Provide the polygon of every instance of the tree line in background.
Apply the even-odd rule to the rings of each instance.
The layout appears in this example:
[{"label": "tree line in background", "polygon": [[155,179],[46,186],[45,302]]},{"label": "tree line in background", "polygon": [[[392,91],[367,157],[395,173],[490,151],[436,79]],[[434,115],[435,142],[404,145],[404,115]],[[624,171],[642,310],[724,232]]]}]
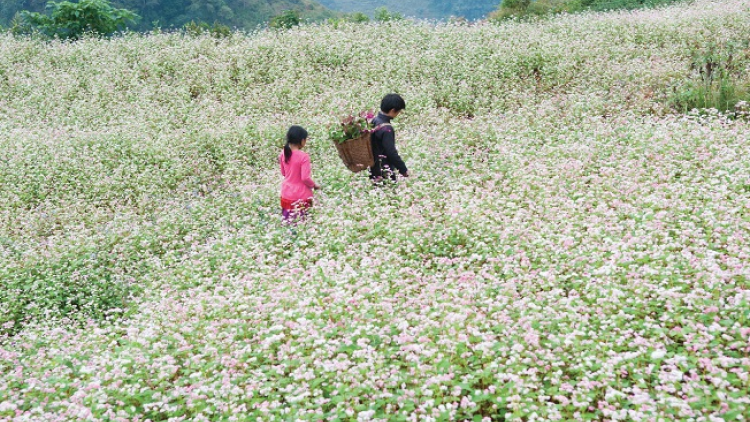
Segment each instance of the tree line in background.
[{"label": "tree line in background", "polygon": [[[248,23],[241,25],[237,22],[231,27],[222,20],[214,19],[212,24],[207,23],[213,15],[209,13],[193,15],[187,14],[178,18],[166,19],[168,25],[162,26],[160,21],[153,21],[149,26],[143,23],[147,19],[149,11],[143,17],[143,9],[137,9],[137,13],[130,9],[117,7],[123,3],[143,0],[124,0],[112,2],[108,0],[80,0],[76,1],[50,1],[46,4],[44,13],[30,10],[18,10],[10,22],[10,31],[15,34],[34,34],[54,38],[75,40],[87,33],[109,36],[119,31],[129,30],[180,29],[191,35],[207,33],[217,36],[228,36],[236,29],[249,29],[263,25],[273,28],[290,28],[308,21],[323,21],[334,24],[344,21],[361,23],[370,21],[370,17],[361,12],[349,13],[335,13],[327,10],[317,11],[322,7],[300,2],[304,7],[284,9],[280,11],[264,9],[262,13],[251,20],[240,20]],[[375,10],[373,19],[380,22],[404,19],[404,15],[390,12],[383,7]],[[198,2],[195,0],[144,0],[154,2]],[[208,3],[203,3],[193,11],[200,11],[207,7]],[[226,10],[225,18],[237,15]],[[37,5],[30,3],[37,0],[30,0],[23,4],[31,6]],[[282,9],[277,3],[276,8]],[[16,5],[23,3],[19,0]]]},{"label": "tree line in background", "polygon": [[[43,15],[51,18],[55,13],[59,14],[64,10],[82,11],[85,7],[89,10],[98,10],[105,16],[120,10],[135,14],[138,18],[127,20],[127,28],[138,31],[147,31],[155,29],[175,29],[193,25],[201,26],[207,23],[240,29],[250,30],[268,23],[271,19],[288,11],[294,11],[302,21],[321,21],[326,19],[342,17],[338,14],[311,0],[280,0],[271,2],[263,0],[86,0],[75,1],[22,0],[3,0],[0,4],[0,26],[12,27],[24,22],[31,12],[36,19]],[[89,2],[88,6],[78,5]]]},{"label": "tree line in background", "polygon": [[[223,32],[239,29],[250,30],[259,26],[288,27],[304,22],[341,21],[367,22],[371,19],[382,21],[401,19],[404,15],[434,17],[456,16],[460,18],[475,19],[486,16],[490,20],[501,20],[512,17],[537,16],[565,12],[612,10],[659,6],[681,0],[502,0],[499,4],[494,0],[479,2],[471,0],[429,0],[413,2],[411,12],[391,12],[384,6],[365,11],[356,8],[368,7],[369,2],[342,0],[215,0],[82,0],[61,1],[37,0],[3,0],[0,4],[0,27],[23,29],[23,25],[41,28],[52,35],[64,37],[69,33],[83,32],[87,28],[76,28],[75,17],[77,12],[79,20],[92,19],[98,12],[109,18],[100,25],[115,24],[118,29],[127,28],[138,31],[186,28],[195,31],[209,30]],[[108,34],[111,29],[94,25],[88,30]],[[52,31],[56,20],[72,27]],[[486,14],[487,10],[492,7],[487,1],[497,5],[492,13]],[[348,12],[335,12],[324,6],[339,10]]]},{"label": "tree line in background", "polygon": [[[28,10],[17,11],[10,23],[10,31],[16,35],[29,34],[39,35],[52,38],[75,40],[87,33],[103,36],[110,36],[119,31],[138,29],[163,29],[157,20],[150,26],[143,26],[143,16],[131,10],[117,7],[108,0],[79,0],[75,2],[69,1],[51,1],[46,4],[45,13]],[[263,23],[271,28],[284,29],[299,25],[305,21],[322,20],[328,13],[313,19],[307,12],[312,9],[287,9],[272,15],[267,13],[262,16],[271,16]],[[215,36],[229,36],[234,31],[229,26],[216,20],[211,24],[200,18],[192,19],[178,26],[173,23],[167,27],[180,29],[191,35],[209,33]],[[360,23],[370,21],[370,17],[360,12],[346,14],[337,13],[327,18],[326,22],[336,24],[345,21]],[[380,8],[375,11],[374,20],[383,22],[403,19],[403,15],[389,12],[386,8]],[[247,26],[234,26],[241,29]],[[255,26],[262,25],[253,21]],[[183,21],[182,17],[178,22]]]}]

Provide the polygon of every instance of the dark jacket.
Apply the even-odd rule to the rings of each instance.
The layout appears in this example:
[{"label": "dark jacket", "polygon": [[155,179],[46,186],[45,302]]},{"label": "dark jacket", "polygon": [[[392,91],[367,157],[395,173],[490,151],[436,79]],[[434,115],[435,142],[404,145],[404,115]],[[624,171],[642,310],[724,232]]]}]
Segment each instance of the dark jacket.
[{"label": "dark jacket", "polygon": [[405,176],[408,170],[404,162],[397,151],[395,144],[395,132],[393,128],[390,124],[391,118],[383,113],[379,113],[372,121],[372,125],[377,128],[379,125],[386,124],[371,133],[371,143],[375,165],[370,168],[370,174],[372,178],[383,177],[384,170],[388,168],[393,172],[391,177],[395,178],[395,171]]}]

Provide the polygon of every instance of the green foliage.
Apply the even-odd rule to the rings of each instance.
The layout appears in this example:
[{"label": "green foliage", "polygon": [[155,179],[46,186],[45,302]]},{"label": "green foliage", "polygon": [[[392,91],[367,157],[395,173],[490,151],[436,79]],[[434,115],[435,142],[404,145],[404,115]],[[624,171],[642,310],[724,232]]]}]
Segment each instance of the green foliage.
[{"label": "green foliage", "polygon": [[329,137],[333,142],[338,144],[346,142],[347,140],[359,138],[367,133],[371,128],[369,122],[374,116],[373,111],[363,111],[357,114],[351,114],[344,117],[339,124],[335,124],[329,127]]},{"label": "green foliage", "polygon": [[198,37],[204,34],[209,34],[216,38],[225,38],[232,35],[231,29],[227,26],[216,22],[212,25],[202,22],[196,23],[195,21],[191,21],[183,26],[183,29],[187,35]]},{"label": "green foliage", "polygon": [[361,24],[370,22],[370,18],[366,14],[359,12],[349,14],[345,14],[341,17],[327,19],[327,23],[335,28],[337,28],[341,25],[348,22],[351,23]]},{"label": "green foliage", "polygon": [[404,17],[403,14],[396,12],[389,12],[386,7],[380,7],[375,10],[374,20],[380,22],[385,22],[403,20]]},{"label": "green foliage", "polygon": [[300,12],[296,10],[286,10],[281,13],[273,17],[269,22],[269,27],[279,29],[288,29],[297,26],[301,23]]},{"label": "green foliage", "polygon": [[490,15],[490,21],[496,21],[511,17],[541,16],[565,12],[574,12],[580,10],[580,3],[576,0],[538,0],[534,1],[526,0],[504,0],[499,9]]},{"label": "green foliage", "polygon": [[17,16],[20,11],[25,10],[40,12],[44,11],[48,0],[4,0],[0,2],[0,24],[13,27],[12,22]]},{"label": "green foliage", "polygon": [[[0,269],[0,335],[13,333],[22,327],[23,323],[32,319],[67,318],[75,320],[81,320],[90,318],[101,319],[126,308],[131,297],[137,293],[139,287],[132,282],[132,276],[143,266],[134,258],[129,263],[116,263],[117,252],[105,252],[95,249],[84,248],[54,260],[43,260],[27,263],[22,267]],[[0,240],[6,246],[14,247],[9,240]],[[129,251],[138,254],[137,247]]]},{"label": "green foliage", "polygon": [[750,79],[745,71],[746,67],[750,64],[750,51],[747,41],[742,42],[731,42],[713,43],[702,49],[696,50],[693,54],[690,66],[692,77],[675,89],[671,102],[673,108],[680,112],[688,112],[694,109],[702,110],[707,109],[715,109],[721,112],[733,112],[738,103],[750,100]]},{"label": "green foliage", "polygon": [[503,7],[513,10],[524,10],[528,8],[530,6],[531,2],[530,0],[506,0],[502,2]]},{"label": "green foliage", "polygon": [[352,22],[359,23],[365,23],[370,21],[370,18],[365,14],[361,12],[353,12],[355,13],[348,14],[346,17],[347,20]]},{"label": "green foliage", "polygon": [[689,81],[674,93],[673,104],[676,109],[681,112],[688,112],[694,109],[702,110],[707,109],[715,109],[722,112],[733,111],[738,103],[750,100],[750,86],[746,83],[742,83],[732,78],[721,78],[708,83],[694,80]]},{"label": "green foliage", "polygon": [[[272,17],[286,10],[292,9],[300,11],[302,20],[321,21],[341,15],[328,9],[313,0],[277,0],[270,2],[262,0],[109,0],[114,7],[130,10],[142,17],[130,26],[132,29],[145,32],[155,29],[180,29],[192,22],[217,22],[228,27],[250,30],[266,24]],[[46,0],[2,0],[0,4],[0,25],[10,25],[15,15],[22,11],[45,13]]]},{"label": "green foliage", "polygon": [[77,39],[86,33],[107,36],[111,35],[117,31],[125,28],[127,24],[136,22],[139,16],[131,11],[124,9],[116,9],[106,0],[81,0],[77,3],[66,1],[48,3],[48,7],[51,11],[50,15],[25,11],[20,13],[20,31],[29,32],[37,32],[50,37],[57,37],[63,39]]},{"label": "green foliage", "polygon": [[588,10],[598,11],[609,10],[625,10],[660,6],[672,3],[680,0],[533,0],[503,0],[498,9],[489,15],[490,21],[500,21],[512,17],[541,16],[560,13],[570,13]]},{"label": "green foliage", "polygon": [[674,3],[680,0],[581,0],[581,5],[584,9],[588,9],[596,11],[613,10],[627,10],[643,8],[656,7]]}]

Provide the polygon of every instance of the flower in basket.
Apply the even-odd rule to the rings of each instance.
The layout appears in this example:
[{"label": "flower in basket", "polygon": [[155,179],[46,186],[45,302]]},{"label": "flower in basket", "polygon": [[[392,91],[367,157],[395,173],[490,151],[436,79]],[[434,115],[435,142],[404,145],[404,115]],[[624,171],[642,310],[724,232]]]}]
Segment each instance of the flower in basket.
[{"label": "flower in basket", "polygon": [[336,143],[343,143],[351,139],[356,139],[371,131],[370,122],[374,117],[374,113],[370,110],[368,110],[355,114],[348,115],[342,118],[340,123],[332,126],[329,131],[329,137]]}]

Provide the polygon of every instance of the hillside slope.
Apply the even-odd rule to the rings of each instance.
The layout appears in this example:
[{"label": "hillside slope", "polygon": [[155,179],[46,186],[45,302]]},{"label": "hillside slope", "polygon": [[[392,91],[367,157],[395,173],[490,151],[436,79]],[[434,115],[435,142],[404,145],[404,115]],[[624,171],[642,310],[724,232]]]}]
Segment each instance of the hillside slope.
[{"label": "hillside slope", "polygon": [[439,19],[454,16],[460,16],[469,19],[480,19],[498,7],[500,0],[423,0],[416,0],[407,2],[396,0],[320,0],[321,4],[331,9],[348,13],[359,12],[370,14],[379,7],[384,7],[393,12],[398,12],[411,17],[434,19]]},{"label": "hillside slope", "polygon": [[136,11],[142,16],[141,29],[152,26],[154,22],[163,27],[174,26],[178,27],[193,20],[212,23],[216,21],[232,27],[248,29],[264,24],[273,16],[283,11],[292,9],[301,11],[303,19],[318,20],[336,15],[314,0],[276,0],[272,1],[260,0],[167,0],[147,2],[140,0],[117,0],[115,4]]}]

